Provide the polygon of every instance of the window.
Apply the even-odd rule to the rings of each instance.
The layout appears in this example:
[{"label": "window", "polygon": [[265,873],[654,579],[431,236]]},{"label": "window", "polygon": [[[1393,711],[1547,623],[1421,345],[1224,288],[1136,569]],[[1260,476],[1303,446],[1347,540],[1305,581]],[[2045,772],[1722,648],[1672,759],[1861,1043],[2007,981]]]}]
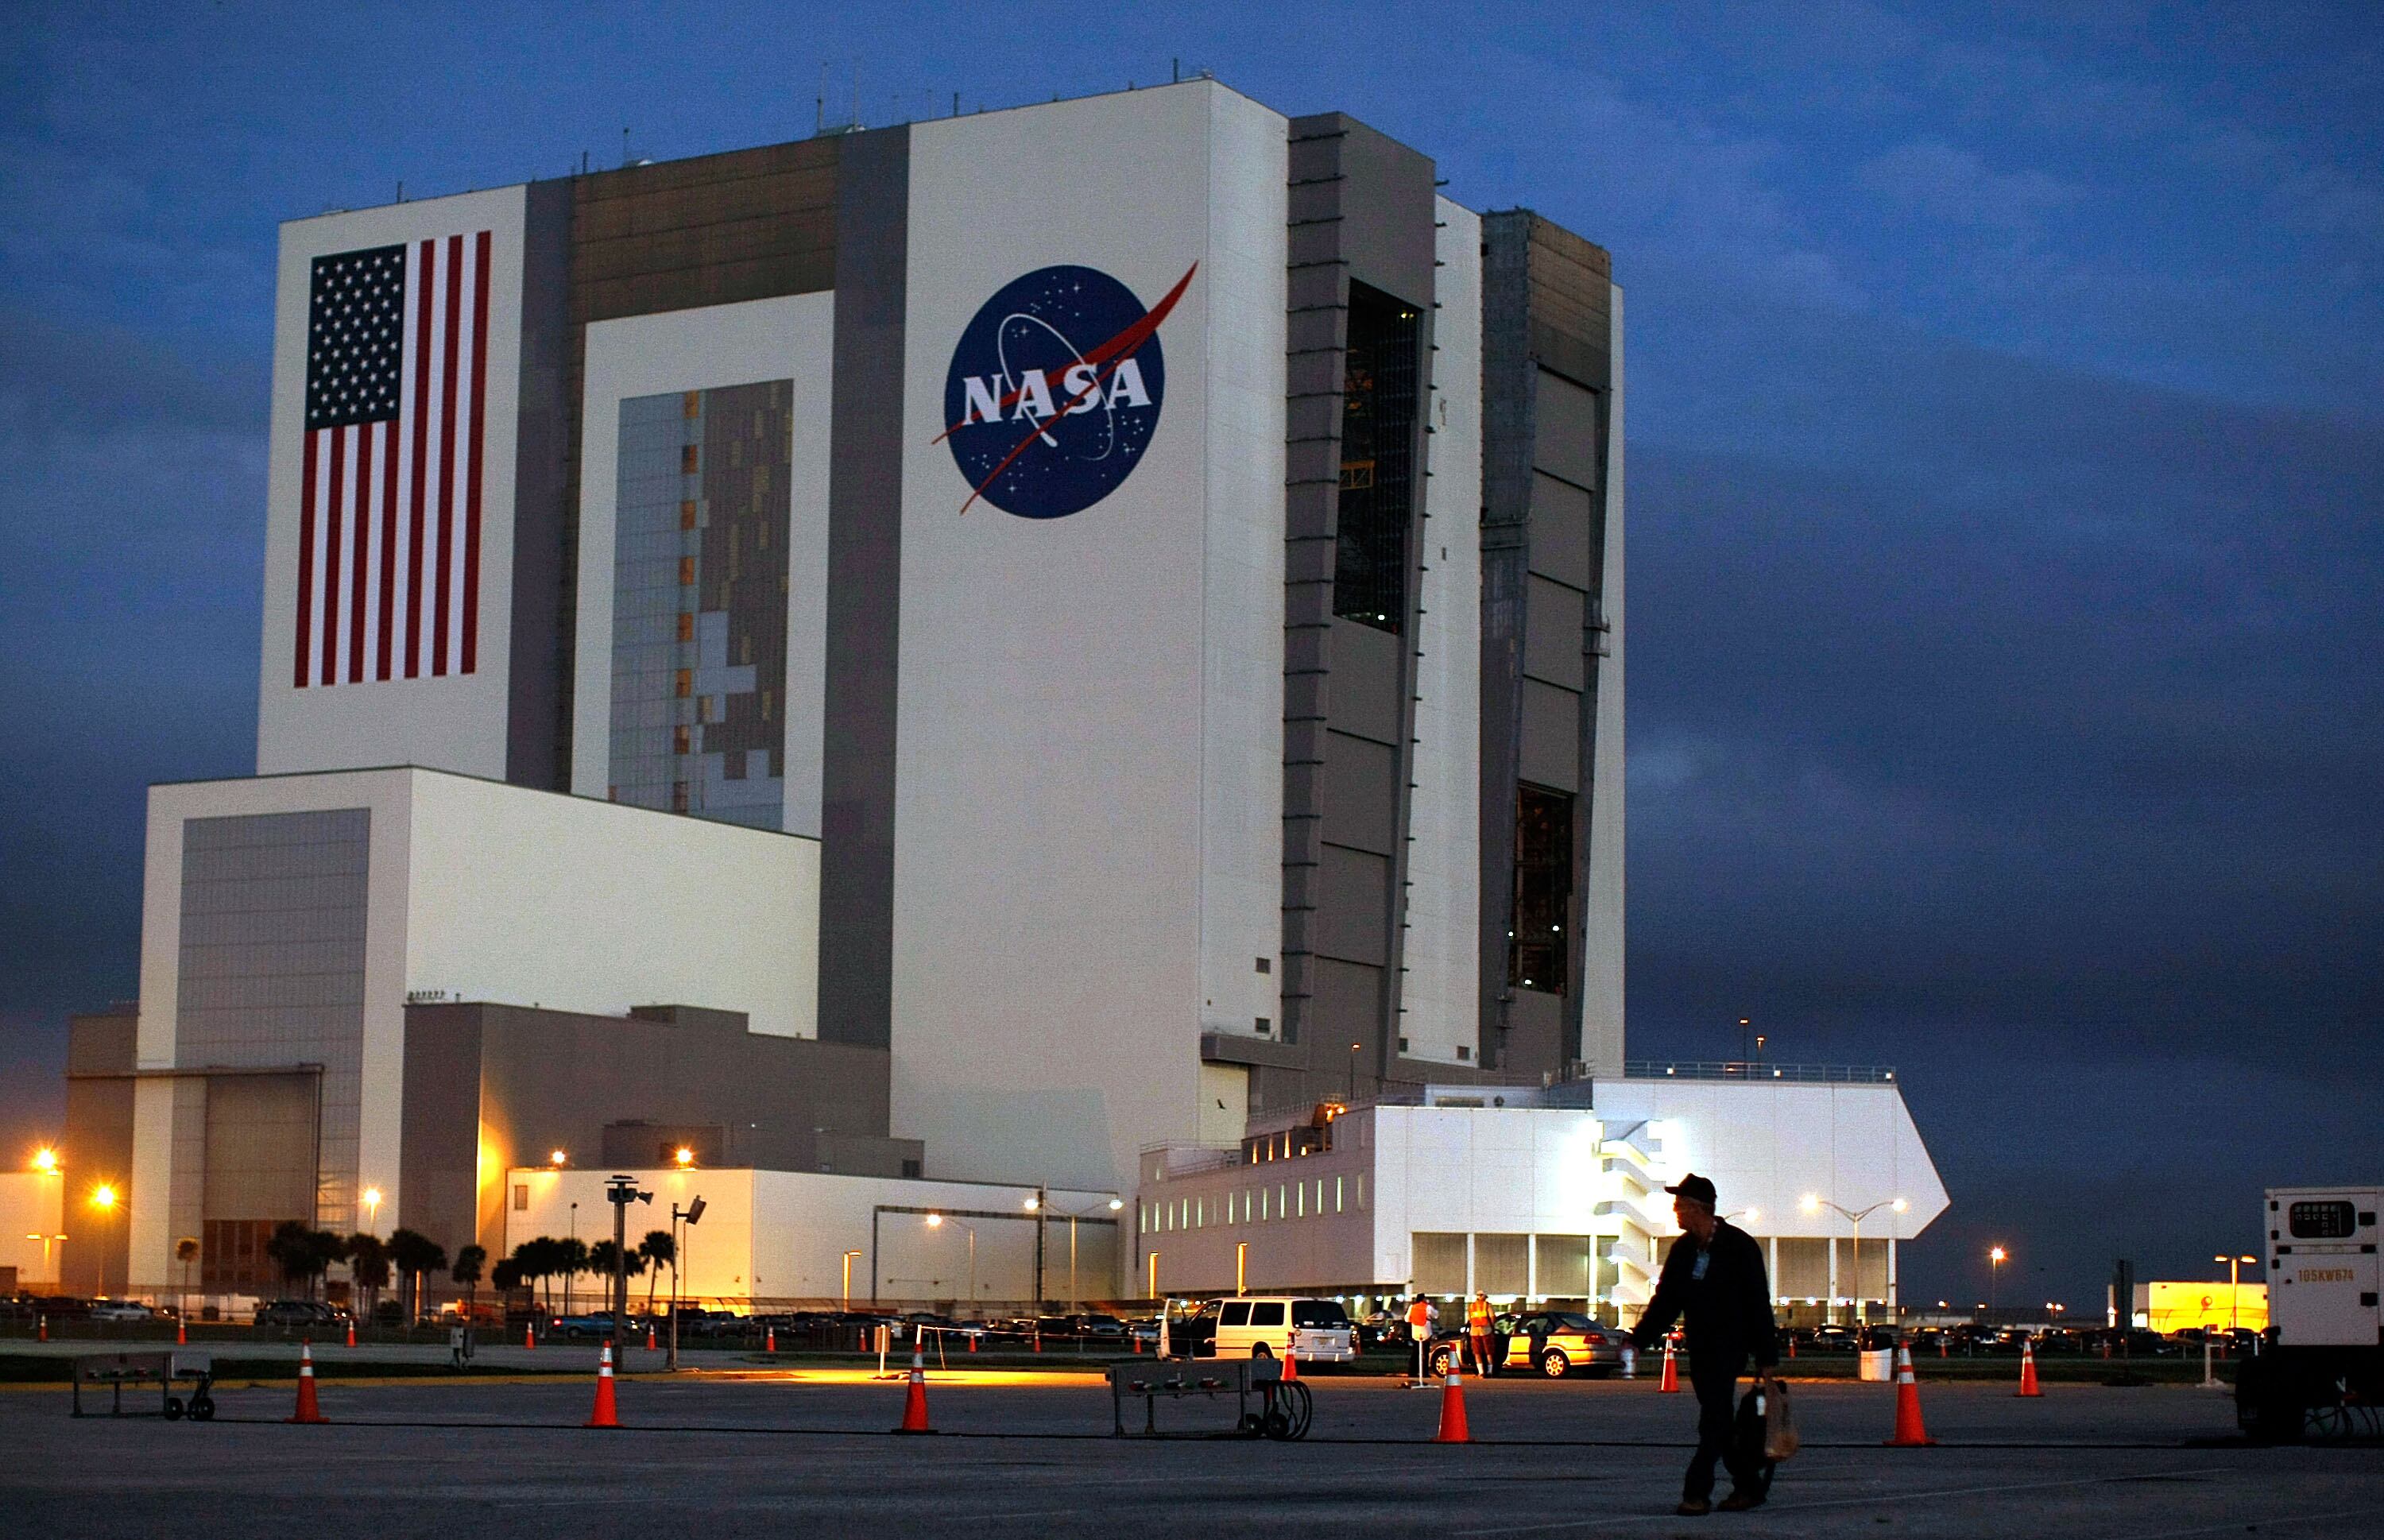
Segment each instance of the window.
[{"label": "window", "polygon": [[1248,1301],[1227,1301],[1222,1307],[1218,1323],[1222,1327],[1240,1327],[1248,1325],[1252,1307]]},{"label": "window", "polygon": [[1303,1182],[1297,1186],[1297,1210],[1298,1217],[1305,1217],[1307,1212],[1307,1184]]},{"label": "window", "polygon": [[680,528],[684,531],[691,531],[697,528],[697,503],[692,500],[682,500],[680,503]]},{"label": "window", "polygon": [[1406,604],[1407,538],[1413,504],[1413,467],[1417,402],[1418,310],[1360,284],[1351,283],[1345,369],[1334,601],[1335,615],[1395,633],[1403,629]]},{"label": "window", "polygon": [[675,696],[681,699],[689,698],[692,693],[692,673],[690,669],[682,668],[676,671],[675,681]]},{"label": "window", "polygon": [[696,580],[695,558],[684,555],[680,558],[678,581],[680,586],[686,587],[693,586]]},{"label": "window", "polygon": [[677,640],[681,642],[689,642],[694,640],[694,615],[690,612],[681,612],[677,618]]},{"label": "window", "polygon": [[[1518,790],[1514,898],[1508,980],[1513,986],[1552,994],[1564,994],[1569,983],[1568,927],[1571,920],[1574,844],[1572,795],[1525,784]],[[1459,1059],[1471,1057],[1469,1049],[1459,1047]]]},{"label": "window", "polygon": [[1260,957],[1255,959],[1255,972],[1260,975],[1270,975],[1272,970],[1272,959],[1267,957]]},{"label": "window", "polygon": [[513,1187],[513,1207],[515,1211],[526,1211],[528,1206],[529,1188],[528,1184],[515,1184]]},{"label": "window", "polygon": [[1334,1179],[1334,1212],[1338,1213],[1344,1211],[1344,1178],[1336,1175]]},{"label": "window", "polygon": [[1260,1217],[1262,1223],[1270,1218],[1270,1196],[1262,1187],[1260,1191]]},{"label": "window", "polygon": [[1258,1035],[1269,1035],[1272,1030],[1272,1025],[1271,1018],[1264,1016],[1259,1016],[1254,1019],[1254,1029]]},{"label": "window", "polygon": [[1249,1325],[1253,1327],[1279,1327],[1285,1324],[1285,1306],[1282,1300],[1253,1302],[1250,1308]]},{"label": "window", "polygon": [[1291,1323],[1297,1327],[1315,1329],[1344,1326],[1349,1323],[1346,1310],[1340,1303],[1331,1300],[1304,1299],[1293,1302],[1291,1309]]},{"label": "window", "polygon": [[682,445],[681,464],[680,467],[682,474],[696,474],[700,471],[699,446],[692,444]]},{"label": "window", "polygon": [[2349,1238],[2354,1232],[2353,1204],[2347,1201],[2297,1201],[2291,1204],[2288,1211],[2289,1232],[2295,1239],[2326,1239]]}]

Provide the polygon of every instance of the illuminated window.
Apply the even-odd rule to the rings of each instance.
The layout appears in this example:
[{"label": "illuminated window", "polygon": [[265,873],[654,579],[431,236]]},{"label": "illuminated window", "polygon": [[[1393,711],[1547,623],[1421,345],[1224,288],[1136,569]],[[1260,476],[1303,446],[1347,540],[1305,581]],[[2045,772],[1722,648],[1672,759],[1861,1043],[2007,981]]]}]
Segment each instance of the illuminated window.
[{"label": "illuminated window", "polygon": [[682,500],[680,503],[680,528],[684,531],[691,531],[697,528],[697,503],[692,500]]},{"label": "illuminated window", "polygon": [[1334,1212],[1338,1213],[1344,1211],[1344,1178],[1337,1176],[1334,1178]]},{"label": "illuminated window", "polygon": [[680,612],[677,618],[677,640],[681,642],[689,642],[694,640],[694,615],[690,612]]},{"label": "illuminated window", "polygon": [[692,670],[681,668],[676,672],[675,688],[676,696],[682,699],[689,697],[692,692]]},{"label": "illuminated window", "polygon": [[684,556],[680,557],[678,583],[682,586],[692,586],[696,580],[696,565],[694,556]]}]

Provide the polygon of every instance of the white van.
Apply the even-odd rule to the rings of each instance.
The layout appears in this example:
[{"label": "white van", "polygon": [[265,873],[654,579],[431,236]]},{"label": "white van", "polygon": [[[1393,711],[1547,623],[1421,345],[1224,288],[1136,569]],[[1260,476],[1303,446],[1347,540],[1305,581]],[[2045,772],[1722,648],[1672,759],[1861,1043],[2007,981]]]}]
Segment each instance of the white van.
[{"label": "white van", "polygon": [[1215,1322],[1213,1355],[1222,1359],[1275,1357],[1293,1351],[1301,1362],[1348,1362],[1356,1359],[1355,1328],[1338,1301],[1304,1297],[1260,1296],[1221,1299],[1207,1305],[1202,1313]]}]

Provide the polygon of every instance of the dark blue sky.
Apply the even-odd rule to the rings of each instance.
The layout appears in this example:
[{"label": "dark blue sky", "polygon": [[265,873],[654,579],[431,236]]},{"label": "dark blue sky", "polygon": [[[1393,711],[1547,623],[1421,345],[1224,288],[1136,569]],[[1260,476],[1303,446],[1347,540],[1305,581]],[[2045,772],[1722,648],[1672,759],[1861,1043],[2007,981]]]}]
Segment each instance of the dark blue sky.
[{"label": "dark blue sky", "polygon": [[64,1012],[133,992],[143,785],[252,769],[275,223],[322,210],[562,174],[580,157],[681,156],[808,134],[822,66],[866,122],[1154,82],[1176,56],[1286,112],[1343,108],[1437,157],[1451,195],[1479,209],[1527,205],[1608,246],[1628,295],[1632,1049],[1721,1057],[1751,1013],[1787,1059],[1896,1063],[1956,1206],[1906,1256],[1907,1298],[1982,1297],[1988,1240],[2015,1248],[2003,1293],[2094,1307],[2114,1254],[2168,1276],[2252,1242],[2263,1184],[2384,1175],[2384,22],[2369,5],[2158,8],[2078,3],[2044,7],[1358,6],[453,6],[343,19],[343,7],[19,6],[0,58],[0,1155],[56,1126]]}]

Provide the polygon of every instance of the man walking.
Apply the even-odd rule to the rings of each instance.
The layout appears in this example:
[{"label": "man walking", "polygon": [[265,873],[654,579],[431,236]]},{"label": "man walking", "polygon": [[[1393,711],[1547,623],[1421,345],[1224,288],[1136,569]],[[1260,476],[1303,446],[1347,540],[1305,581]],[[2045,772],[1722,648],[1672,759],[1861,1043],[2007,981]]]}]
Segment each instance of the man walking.
[{"label": "man walking", "polygon": [[1664,1263],[1654,1295],[1632,1335],[1640,1350],[1653,1349],[1676,1320],[1684,1320],[1691,1379],[1699,1407],[1698,1445],[1687,1470],[1679,1514],[1696,1517],[1710,1512],[1716,1461],[1725,1462],[1732,1478],[1732,1492],[1720,1505],[1724,1511],[1740,1511],[1761,1505],[1768,1492],[1769,1469],[1759,1462],[1749,1462],[1732,1447],[1737,1381],[1751,1359],[1758,1372],[1777,1365],[1776,1332],[1763,1253],[1754,1238],[1717,1216],[1717,1190],[1710,1180],[1693,1174],[1665,1190],[1675,1198],[1674,1213],[1682,1232]]}]

